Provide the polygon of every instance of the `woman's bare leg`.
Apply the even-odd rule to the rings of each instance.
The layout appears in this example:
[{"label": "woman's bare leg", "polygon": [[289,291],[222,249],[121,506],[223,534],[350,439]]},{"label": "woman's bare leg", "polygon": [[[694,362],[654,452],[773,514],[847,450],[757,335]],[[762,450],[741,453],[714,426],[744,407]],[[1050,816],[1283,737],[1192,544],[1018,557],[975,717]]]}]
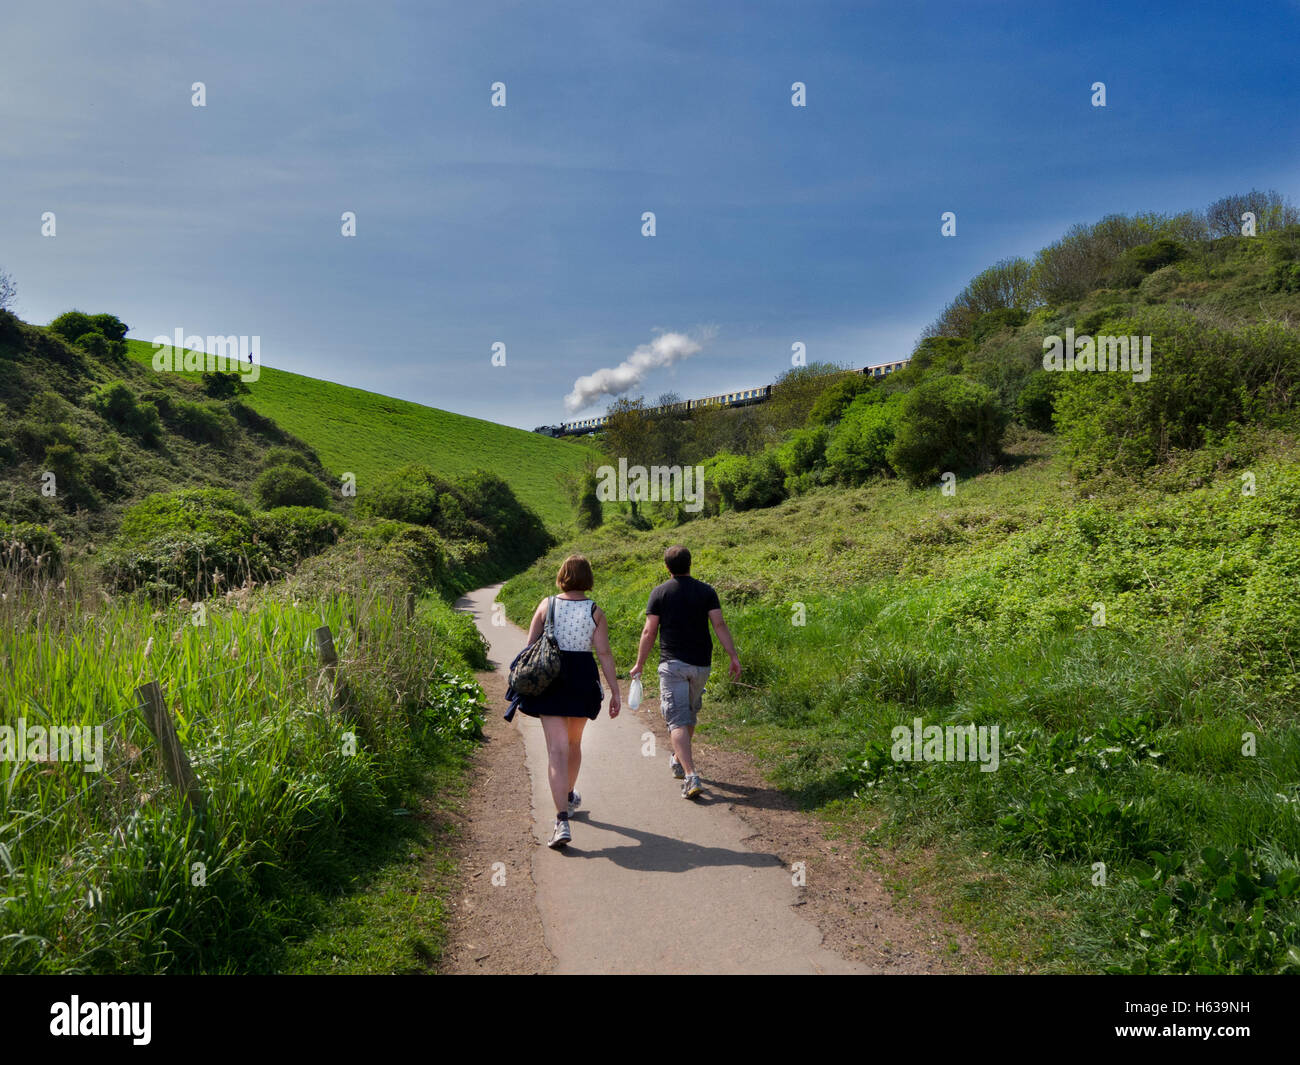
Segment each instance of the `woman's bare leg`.
[{"label": "woman's bare leg", "polygon": [[570,769],[568,763],[570,746],[568,736],[567,723],[570,719],[552,715],[542,715],[540,719],[544,732],[548,754],[548,780],[557,813],[568,811],[568,798]]},{"label": "woman's bare leg", "polygon": [[588,719],[584,718],[567,718],[566,722],[567,726],[567,755],[568,777],[568,790],[572,791],[575,787],[582,760],[581,743],[584,728]]}]

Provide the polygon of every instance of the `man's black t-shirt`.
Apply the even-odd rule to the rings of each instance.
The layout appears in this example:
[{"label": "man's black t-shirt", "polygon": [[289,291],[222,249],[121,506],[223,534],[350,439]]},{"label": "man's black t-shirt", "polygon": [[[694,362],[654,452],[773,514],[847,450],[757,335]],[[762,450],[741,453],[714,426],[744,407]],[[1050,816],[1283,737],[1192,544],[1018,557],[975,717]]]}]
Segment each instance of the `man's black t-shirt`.
[{"label": "man's black t-shirt", "polygon": [[720,608],[720,602],[714,588],[689,576],[675,576],[653,589],[650,595],[646,613],[660,617],[660,661],[675,659],[692,665],[706,667],[711,664],[712,646],[708,615],[711,610]]}]

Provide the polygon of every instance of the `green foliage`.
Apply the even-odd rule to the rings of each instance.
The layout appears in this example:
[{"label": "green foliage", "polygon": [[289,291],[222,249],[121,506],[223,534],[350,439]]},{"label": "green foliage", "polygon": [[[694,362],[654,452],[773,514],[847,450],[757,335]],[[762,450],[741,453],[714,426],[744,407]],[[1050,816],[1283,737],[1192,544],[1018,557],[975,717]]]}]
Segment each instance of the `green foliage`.
[{"label": "green foliage", "polygon": [[310,473],[313,469],[311,460],[300,451],[285,447],[271,447],[261,457],[260,466],[263,470],[282,465],[292,465]]},{"label": "green foliage", "polygon": [[201,378],[202,387],[205,394],[214,399],[230,399],[243,394],[248,394],[250,390],[237,372],[204,371]]},{"label": "green foliage", "polygon": [[888,447],[888,460],[896,471],[917,486],[933,481],[941,472],[991,468],[999,449],[1005,418],[992,391],[985,386],[958,375],[929,379],[905,395],[899,409],[893,443]]},{"label": "green foliage", "polygon": [[279,562],[290,565],[297,561],[317,554],[336,543],[347,527],[347,521],[339,515],[309,506],[290,505],[276,507],[254,517],[253,527],[259,540],[266,543]]},{"label": "green foliage", "polygon": [[977,346],[990,336],[1005,330],[1017,328],[1025,323],[1029,317],[1028,312],[1019,307],[996,308],[983,314],[974,323],[970,337]]},{"label": "green foliage", "polygon": [[1132,473],[1166,460],[1173,452],[1198,448],[1206,442],[1207,434],[1248,422],[1277,423],[1293,411],[1292,397],[1300,381],[1300,335],[1280,323],[1249,325],[1233,330],[1207,325],[1186,312],[1156,307],[1105,327],[1111,335],[1151,335],[1150,380],[1137,382],[1130,373],[1065,372],[1056,400],[1056,423],[1075,471],[1084,477],[1106,470]]},{"label": "green foliage", "polygon": [[1135,287],[1148,275],[1161,268],[1166,267],[1188,257],[1189,249],[1180,242],[1167,238],[1161,238],[1152,242],[1127,249],[1119,258],[1110,279],[1112,284],[1118,287]]},{"label": "green foliage", "polygon": [[1115,973],[1240,974],[1300,971],[1300,871],[1291,866],[1274,872],[1262,867],[1258,856],[1241,847],[1226,855],[1215,847],[1205,847],[1195,868],[1189,870],[1183,853],[1150,852],[1150,864],[1137,867],[1132,875],[1146,894],[1123,938],[1131,954],[1126,963],[1110,968]]},{"label": "green foliage", "polygon": [[902,403],[900,395],[883,400],[873,392],[855,401],[831,435],[825,449],[826,465],[833,478],[841,484],[860,485],[873,476],[890,472],[889,450],[894,441]]},{"label": "green foliage", "polygon": [[845,374],[835,378],[834,382],[821,392],[812,407],[807,420],[809,426],[829,425],[838,421],[858,396],[877,388],[878,380],[865,374]]},{"label": "green foliage", "polygon": [[307,471],[295,465],[282,464],[265,469],[254,482],[254,495],[263,509],[282,507],[301,507],[327,509],[331,500],[329,488]]},{"label": "green foliage", "polygon": [[199,403],[183,399],[176,399],[171,403],[169,411],[160,413],[169,426],[192,441],[199,443],[222,444],[234,433],[234,422],[230,415],[221,405],[214,403]]},{"label": "green foliage", "polygon": [[156,406],[149,402],[138,402],[134,393],[124,381],[116,380],[102,386],[90,396],[90,405],[115,426],[137,437],[147,445],[157,444],[162,432],[162,423]]},{"label": "green foliage", "polygon": [[0,520],[0,568],[25,575],[55,578],[61,575],[63,568],[63,545],[59,537],[45,526],[28,522],[9,522]]},{"label": "green foliage", "polygon": [[93,357],[101,359],[106,358],[110,353],[110,345],[106,338],[98,332],[87,332],[75,340],[75,345]]},{"label": "green foliage", "polygon": [[581,479],[577,504],[577,521],[579,530],[589,531],[599,527],[603,521],[603,508],[597,493],[597,480],[594,472],[585,471]]},{"label": "green foliage", "polygon": [[786,475],[775,452],[769,450],[753,457],[723,453],[704,463],[706,484],[711,483],[718,494],[721,508],[742,511],[771,506],[785,498],[786,492],[785,483]]},{"label": "green foliage", "polygon": [[1063,375],[1040,369],[1028,375],[1016,401],[1016,417],[1023,425],[1036,430],[1047,432],[1052,430],[1056,394],[1061,385]]},{"label": "green foliage", "polygon": [[59,336],[69,344],[73,344],[83,335],[98,331],[91,317],[79,311],[72,310],[58,316],[49,324],[48,329]]},{"label": "green foliage", "polygon": [[49,444],[45,449],[43,460],[44,471],[52,472],[55,476],[56,498],[67,507],[78,507],[94,510],[102,506],[102,501],[90,482],[87,462],[80,451],[70,443]]}]

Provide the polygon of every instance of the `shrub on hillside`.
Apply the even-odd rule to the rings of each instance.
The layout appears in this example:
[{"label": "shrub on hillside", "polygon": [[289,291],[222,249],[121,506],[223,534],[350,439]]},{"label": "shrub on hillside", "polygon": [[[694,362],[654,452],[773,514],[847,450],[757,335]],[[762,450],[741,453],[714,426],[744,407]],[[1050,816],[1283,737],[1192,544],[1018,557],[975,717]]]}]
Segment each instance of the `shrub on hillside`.
[{"label": "shrub on hillside", "polygon": [[1062,374],[1050,372],[1040,368],[1028,377],[1016,400],[1015,413],[1021,424],[1033,429],[1049,432],[1053,429],[1053,415],[1055,407],[1055,395],[1061,384]]},{"label": "shrub on hillside", "polygon": [[70,344],[75,344],[78,339],[85,334],[98,331],[89,315],[76,310],[72,310],[60,315],[50,322],[48,329]]},{"label": "shrub on hillside", "polygon": [[1149,302],[1158,302],[1167,298],[1183,281],[1183,274],[1177,266],[1173,264],[1159,268],[1142,279],[1138,286],[1140,296]]},{"label": "shrub on hillside", "polygon": [[175,430],[189,439],[199,443],[223,444],[232,433],[233,427],[229,416],[222,407],[214,403],[199,403],[177,398],[171,403],[169,413],[162,415]]},{"label": "shrub on hillside", "polygon": [[439,496],[450,493],[451,485],[424,466],[407,465],[381,477],[357,503],[357,511],[364,515],[388,519],[410,524],[436,528],[441,514]]},{"label": "shrub on hillside", "polygon": [[933,481],[942,473],[964,470],[985,470],[991,468],[999,451],[1005,420],[992,389],[961,376],[946,376],[925,381],[904,396],[899,408],[894,439],[887,452],[890,463],[899,474],[917,486]]},{"label": "shrub on hillside", "polygon": [[97,332],[89,332],[76,339],[75,345],[93,357],[101,359],[109,357],[110,352],[110,345],[107,339],[101,334]]},{"label": "shrub on hillside", "polygon": [[808,490],[820,481],[818,475],[825,467],[827,445],[833,431],[826,424],[817,424],[788,434],[786,441],[777,449],[776,454],[785,475],[784,484],[787,494],[796,494]]},{"label": "shrub on hillside", "polygon": [[310,506],[289,505],[276,507],[253,517],[253,527],[259,540],[264,541],[281,563],[289,564],[318,553],[337,542],[340,536],[347,529],[347,522],[342,516]]},{"label": "shrub on hillside", "polygon": [[159,439],[162,429],[159,413],[154,404],[149,402],[137,402],[136,396],[125,382],[118,380],[101,386],[90,397],[91,406],[113,425],[137,437],[147,444],[153,444]]},{"label": "shrub on hillside", "polygon": [[1125,373],[1066,373],[1056,400],[1056,423],[1074,470],[1084,476],[1108,469],[1133,472],[1164,461],[1173,452],[1202,447],[1208,432],[1225,430],[1233,424],[1285,424],[1294,417],[1293,397],[1300,384],[1300,333],[1280,323],[1251,324],[1234,332],[1205,324],[1186,312],[1160,307],[1105,326],[1114,335],[1152,335],[1151,379],[1140,383]]},{"label": "shrub on hillside", "polygon": [[306,470],[286,463],[264,470],[254,483],[254,494],[260,506],[267,510],[279,507],[309,507],[323,510],[329,508],[330,494],[329,488]]},{"label": "shrub on hillside", "polygon": [[70,443],[58,443],[46,446],[43,458],[43,473],[52,473],[55,478],[54,482],[55,496],[65,507],[98,510],[103,503],[91,483],[86,464],[81,452]]},{"label": "shrub on hillside", "polygon": [[241,394],[246,394],[250,391],[238,373],[213,371],[204,371],[201,377],[202,390],[212,399],[229,399]]},{"label": "shrub on hillside", "polygon": [[819,395],[810,412],[807,421],[808,426],[828,425],[838,421],[849,406],[860,395],[877,388],[877,379],[865,374],[846,374],[838,378]]},{"label": "shrub on hillside", "polygon": [[23,574],[57,578],[61,574],[63,566],[62,542],[56,534],[43,525],[27,522],[9,522],[0,520],[0,568]]},{"label": "shrub on hillside", "polygon": [[870,397],[862,397],[851,406],[827,442],[825,454],[827,468],[834,479],[843,484],[860,485],[873,476],[891,471],[887,453],[894,440],[902,397],[894,396],[883,402],[873,402]]},{"label": "shrub on hillside", "polygon": [[479,469],[456,477],[453,482],[454,489],[459,496],[468,518],[487,528],[494,556],[512,564],[530,562],[550,547],[553,541],[539,517],[517,499],[507,482],[495,474]]},{"label": "shrub on hillside", "polygon": [[975,321],[970,337],[977,346],[986,338],[1002,331],[1016,328],[1024,324],[1029,318],[1028,312],[1018,307],[997,308],[983,314]]},{"label": "shrub on hillside", "polygon": [[119,529],[119,538],[128,543],[140,544],[174,534],[194,531],[219,535],[230,530],[246,533],[252,528],[248,521],[252,512],[248,504],[232,490],[217,488],[192,488],[150,495],[124,512]]},{"label": "shrub on hillside", "polygon": [[780,502],[786,497],[785,481],[786,475],[774,450],[768,450],[751,457],[724,453],[705,463],[705,477],[712,480],[720,498],[721,509],[748,510],[770,506]]},{"label": "shrub on hillside", "polygon": [[281,447],[274,447],[267,450],[258,467],[263,470],[280,465],[293,465],[310,473],[313,469],[311,462],[302,452],[291,448]]}]

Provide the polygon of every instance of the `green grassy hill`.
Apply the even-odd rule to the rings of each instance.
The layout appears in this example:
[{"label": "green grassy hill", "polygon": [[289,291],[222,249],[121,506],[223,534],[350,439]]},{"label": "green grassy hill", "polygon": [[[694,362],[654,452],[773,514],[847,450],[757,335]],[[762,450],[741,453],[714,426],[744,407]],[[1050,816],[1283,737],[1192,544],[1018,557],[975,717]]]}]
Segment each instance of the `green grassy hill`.
[{"label": "green grassy hill", "polygon": [[[334,474],[356,473],[360,492],[368,480],[407,463],[419,463],[446,477],[484,467],[505,479],[520,500],[536,512],[549,527],[557,528],[572,520],[572,507],[555,478],[580,468],[588,451],[585,445],[533,433],[265,366],[243,401],[310,445]],[[149,366],[154,348],[147,341],[129,340],[129,356]]]},{"label": "green grassy hill", "polygon": [[[870,856],[881,846],[906,859],[885,866],[897,891],[929,897],[979,935],[984,950],[1008,970],[1274,972],[1300,967],[1300,817],[1300,731],[1295,722],[1300,611],[1292,592],[1300,578],[1300,475],[1294,438],[1283,434],[1261,443],[1251,465],[1258,492],[1243,496],[1238,470],[1196,461],[1098,497],[1074,483],[1051,437],[1031,433],[1008,448],[1016,468],[960,481],[954,497],[885,479],[857,489],[820,489],[771,507],[637,533],[618,522],[560,546],[504,588],[508,614],[524,625],[568,552],[582,551],[594,565],[596,599],[610,616],[612,650],[624,676],[633,663],[649,590],[666,577],[662,551],[676,541],[692,549],[695,574],[717,587],[745,669],[741,685],[731,684],[718,646],[700,727],[705,741],[752,752],[777,785],[824,818],[829,833]],[[987,773],[972,762],[895,762],[892,729],[918,718],[926,725],[1000,727],[1000,765]],[[647,689],[656,688],[654,656],[646,668]],[[1105,864],[1106,886],[1095,884],[1098,862]]]}]

